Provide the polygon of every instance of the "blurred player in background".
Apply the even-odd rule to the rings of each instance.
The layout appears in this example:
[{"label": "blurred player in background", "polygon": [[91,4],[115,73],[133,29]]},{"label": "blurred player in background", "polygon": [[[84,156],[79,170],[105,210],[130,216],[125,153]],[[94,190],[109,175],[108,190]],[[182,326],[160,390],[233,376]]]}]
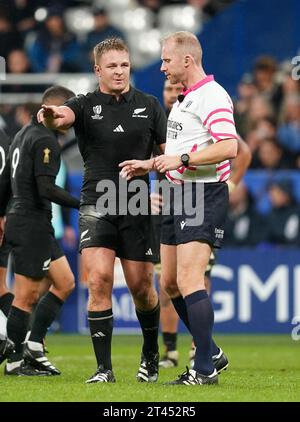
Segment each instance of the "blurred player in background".
[{"label": "blurred player in background", "polygon": [[[22,375],[33,376],[58,375],[60,372],[44,355],[43,340],[48,329],[58,314],[64,302],[74,288],[74,278],[63,252],[54,238],[54,232],[51,223],[51,201],[63,206],[79,208],[79,200],[73,197],[66,191],[55,184],[55,178],[60,168],[60,149],[56,133],[46,128],[33,117],[31,122],[18,132],[13,141],[10,150],[8,163],[1,179],[0,189],[1,217],[6,213],[5,238],[10,247],[14,262],[15,280],[15,296],[8,316],[7,327],[7,335],[15,344],[15,351],[9,354],[5,369],[5,375]],[[43,103],[61,105],[68,99],[74,96],[73,92],[63,87],[57,86],[46,90],[43,96]],[[39,297],[40,283],[46,276],[52,283],[50,289],[39,301],[35,311],[35,315],[30,336],[28,342],[23,346],[33,305]],[[11,196],[9,207],[5,209]]]},{"label": "blurred player in background", "polygon": [[[10,249],[4,239],[4,233],[5,217],[1,215],[0,220],[0,364],[4,359],[13,349],[13,344],[7,337],[7,319],[14,296],[9,290],[6,283],[7,270],[8,260]],[[5,132],[0,128],[0,184],[1,182],[1,178],[5,168],[9,150],[9,139]]]}]

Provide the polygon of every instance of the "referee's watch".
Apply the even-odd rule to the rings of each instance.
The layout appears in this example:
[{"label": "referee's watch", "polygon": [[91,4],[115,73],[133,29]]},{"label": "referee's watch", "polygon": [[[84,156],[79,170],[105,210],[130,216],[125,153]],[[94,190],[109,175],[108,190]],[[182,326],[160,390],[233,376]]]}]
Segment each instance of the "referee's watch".
[{"label": "referee's watch", "polygon": [[185,153],[181,155],[181,161],[183,165],[183,166],[187,168],[189,165],[189,160],[190,158],[188,154]]}]

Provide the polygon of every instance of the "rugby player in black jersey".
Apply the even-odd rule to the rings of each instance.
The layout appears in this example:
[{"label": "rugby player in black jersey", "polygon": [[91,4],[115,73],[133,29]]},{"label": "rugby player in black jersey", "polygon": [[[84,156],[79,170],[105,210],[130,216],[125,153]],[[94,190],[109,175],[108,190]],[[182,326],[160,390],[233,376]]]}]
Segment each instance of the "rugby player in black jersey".
[{"label": "rugby player in black jersey", "polygon": [[[10,147],[9,159],[1,179],[0,190],[1,216],[6,212],[5,239],[11,249],[14,264],[15,278],[15,295],[7,321],[7,335],[15,344],[15,351],[9,355],[5,370],[5,375],[56,375],[61,372],[51,364],[45,356],[42,342],[49,327],[56,317],[62,305],[74,287],[74,278],[64,254],[60,248],[54,237],[54,232],[51,222],[51,202],[68,207],[79,208],[79,200],[73,197],[66,191],[55,184],[55,178],[60,168],[60,148],[55,131],[49,130],[41,124],[33,117],[32,121],[17,133]],[[73,92],[63,87],[57,86],[46,90],[43,96],[43,103],[61,105],[68,99],[74,96]],[[23,348],[32,306],[37,301],[39,293],[39,281],[43,280],[46,275],[52,282],[50,289],[40,300],[35,311],[35,316],[29,340]],[[10,197],[10,202],[7,211],[6,206]]]},{"label": "rugby player in black jersey", "polygon": [[[9,290],[6,284],[6,277],[7,267],[9,252],[9,246],[3,241],[4,223],[4,217],[0,217],[0,241],[2,241],[2,245],[0,247],[0,364],[7,355],[11,352],[13,348],[13,344],[7,337],[6,331],[7,319],[11,304],[13,300],[14,296]],[[8,137],[4,131],[0,128],[0,181],[4,170],[8,155],[10,141]]]},{"label": "rugby player in black jersey", "polygon": [[[133,298],[144,339],[140,366],[137,375],[138,382],[155,382],[158,377],[158,348],[159,306],[158,297],[153,284],[153,260],[156,254],[151,242],[151,215],[121,215],[117,212],[103,215],[95,205],[101,193],[96,191],[97,182],[107,180],[112,181],[118,193],[119,181],[119,163],[127,158],[150,159],[154,144],[164,147],[166,128],[166,116],[157,99],[130,86],[130,61],[128,48],[122,39],[107,39],[95,46],[95,73],[99,80],[99,87],[95,92],[79,96],[66,102],[63,107],[54,107],[44,106],[38,114],[38,118],[49,128],[67,128],[73,125],[79,142],[79,146],[84,162],[85,172],[81,194],[80,221],[81,242],[80,247],[89,287],[88,318],[98,368],[95,374],[88,379],[86,383],[103,382],[115,382],[111,359],[111,342],[113,327],[112,296],[114,273],[114,264],[116,256],[120,258],[127,284]],[[148,176],[140,178],[148,183]]]}]

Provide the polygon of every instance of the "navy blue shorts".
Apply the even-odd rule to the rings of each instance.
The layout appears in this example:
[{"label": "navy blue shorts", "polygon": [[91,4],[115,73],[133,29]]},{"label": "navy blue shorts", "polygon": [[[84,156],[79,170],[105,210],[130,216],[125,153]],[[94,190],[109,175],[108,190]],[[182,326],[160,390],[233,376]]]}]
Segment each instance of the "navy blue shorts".
[{"label": "navy blue shorts", "polygon": [[[184,194],[179,197],[175,194],[170,194],[170,210],[169,215],[163,215],[161,234],[161,243],[168,245],[177,245],[187,243],[193,241],[202,241],[206,242],[213,248],[220,248],[224,237],[224,229],[228,206],[228,201],[229,197],[227,184],[224,182],[217,182],[215,183],[189,183],[188,194]],[[189,200],[195,210],[192,214],[190,207],[187,211],[184,205],[187,195],[189,195]],[[178,216],[178,205],[181,201],[181,210]]]}]

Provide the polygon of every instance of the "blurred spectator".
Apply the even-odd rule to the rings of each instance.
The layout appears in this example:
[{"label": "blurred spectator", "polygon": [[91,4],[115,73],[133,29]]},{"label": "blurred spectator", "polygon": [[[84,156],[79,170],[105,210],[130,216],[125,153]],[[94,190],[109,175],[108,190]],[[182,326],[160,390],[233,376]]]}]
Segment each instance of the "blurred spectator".
[{"label": "blurred spectator", "polygon": [[224,240],[225,246],[237,247],[238,246],[255,246],[263,240],[264,236],[264,219],[256,212],[254,202],[244,183],[242,181],[230,195],[229,204],[229,209],[225,229],[225,236]]},{"label": "blurred spectator", "polygon": [[267,99],[260,95],[256,95],[258,96],[253,97],[251,101],[247,118],[248,118],[248,129],[253,129],[253,128],[258,120],[266,118],[270,118],[274,117],[274,111],[271,104]]},{"label": "blurred spectator", "polygon": [[161,0],[139,0],[140,5],[147,8],[151,10],[152,12],[157,13],[159,12],[160,8],[165,2]]},{"label": "blurred spectator", "polygon": [[272,138],[276,137],[277,129],[275,120],[267,117],[257,120],[255,124],[253,129],[248,133],[246,137],[246,141],[252,153],[256,151],[261,143],[262,143],[264,139],[268,138]]},{"label": "blurred spectator", "polygon": [[292,94],[300,95],[300,80],[297,80],[293,78],[290,74],[289,74],[285,76],[285,77],[282,84],[282,88],[284,96],[286,96]]},{"label": "blurred spectator", "polygon": [[17,48],[22,48],[22,41],[20,36],[15,30],[10,20],[0,8],[0,55],[6,59],[11,51]]},{"label": "blurred spectator", "polygon": [[287,152],[281,147],[275,138],[265,138],[260,144],[256,152],[253,157],[251,168],[255,168],[272,170],[283,169],[290,169],[295,168],[295,159]]},{"label": "blurred spectator", "polygon": [[248,114],[251,104],[252,100],[257,94],[257,89],[253,81],[253,79],[250,74],[245,74],[238,86],[238,98],[235,104],[235,121],[238,133],[244,138],[245,138],[248,131],[249,130],[248,125]]},{"label": "blurred spectator", "polygon": [[8,73],[20,74],[23,73],[30,73],[32,72],[28,58],[25,52],[21,49],[13,49],[8,56],[7,61],[7,69]]},{"label": "blurred spectator", "polygon": [[80,71],[80,47],[74,35],[67,31],[62,15],[64,9],[57,7],[49,8],[47,19],[46,17],[45,25],[38,34],[36,39],[31,47],[28,48],[33,70],[36,72],[75,72]]},{"label": "blurred spectator", "polygon": [[[33,73],[30,65],[29,60],[24,50],[18,49],[13,49],[9,54],[7,60],[7,69],[8,73],[21,75],[27,73]],[[7,85],[4,84],[2,88],[2,92],[7,93],[30,93],[41,92],[46,89],[48,85],[24,84],[23,85],[21,80],[20,83],[16,83]]]},{"label": "blurred spectator", "polygon": [[300,96],[296,94],[290,94],[285,98],[283,106],[282,115],[282,122],[278,129],[278,136],[280,144],[290,151],[295,153],[300,153]]},{"label": "blurred spectator", "polygon": [[254,69],[254,80],[259,93],[265,97],[265,99],[269,101],[276,112],[279,110],[281,104],[282,98],[282,89],[276,81],[277,63],[275,59],[269,56],[263,56],[258,58],[255,64]]},{"label": "blurred spectator", "polygon": [[92,63],[84,70],[91,71],[93,67],[94,62],[93,49],[95,45],[101,42],[106,38],[117,37],[125,39],[124,34],[118,29],[110,24],[109,18],[107,12],[105,8],[93,8],[94,22],[94,30],[88,33],[86,41],[84,45],[84,54],[88,54],[88,63]]},{"label": "blurred spectator", "polygon": [[34,13],[39,4],[38,0],[8,0],[4,1],[6,9],[9,14],[9,16],[13,16],[15,26],[17,31],[23,36],[29,31],[34,29],[36,25],[36,22],[34,18]]},{"label": "blurred spectator", "polygon": [[287,179],[273,182],[269,189],[269,194],[273,209],[267,217],[266,226],[266,240],[271,243],[278,245],[293,246],[299,246],[300,242],[300,229],[299,225],[300,217],[300,207],[295,201],[292,182]]}]

